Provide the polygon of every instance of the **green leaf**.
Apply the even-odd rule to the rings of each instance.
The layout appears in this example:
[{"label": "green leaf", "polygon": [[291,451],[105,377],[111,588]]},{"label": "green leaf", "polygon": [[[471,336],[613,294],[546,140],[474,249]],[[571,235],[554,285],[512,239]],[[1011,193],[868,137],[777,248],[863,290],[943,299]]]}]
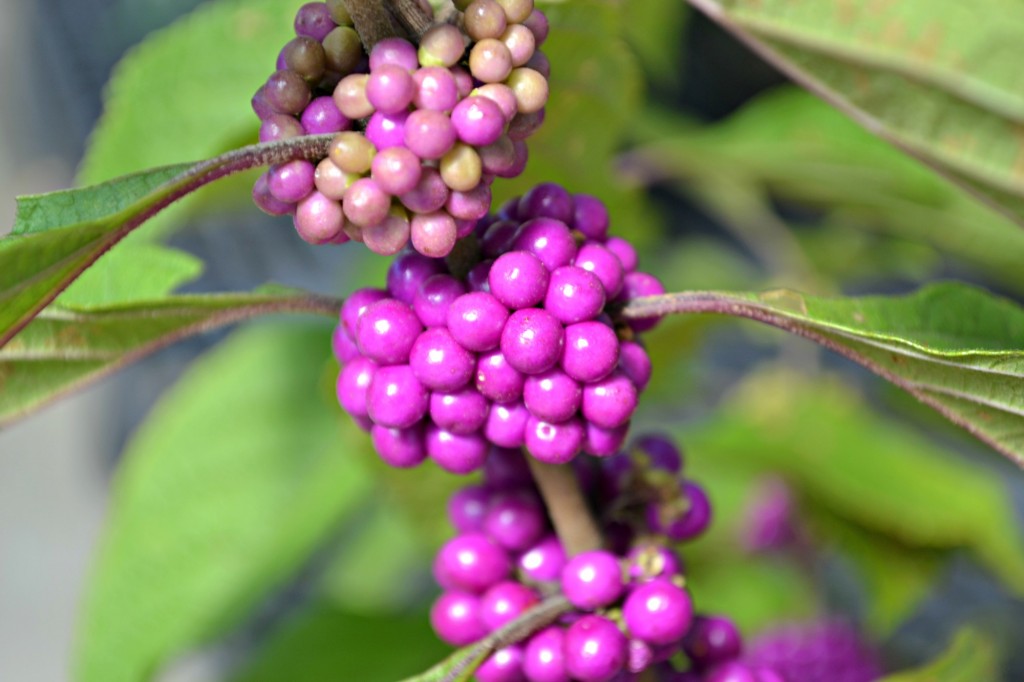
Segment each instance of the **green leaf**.
[{"label": "green leaf", "polygon": [[955,457],[905,425],[873,413],[851,389],[835,377],[802,378],[792,372],[757,373],[742,384],[710,421],[688,433],[684,442],[703,459],[729,469],[779,472],[819,514],[825,512],[871,533],[877,533],[903,545],[925,551],[967,549],[1018,593],[1024,593],[1024,541],[1016,527],[1009,491],[996,474]]},{"label": "green leaf", "polygon": [[[98,258],[146,220],[179,198],[214,180],[245,169],[295,158],[313,157],[321,153],[330,136],[311,136],[286,141],[250,146],[195,164],[156,169],[92,187],[21,198],[15,234],[0,240],[0,348]],[[123,300],[124,291],[115,294],[105,293],[106,299]],[[179,277],[181,267],[172,269],[172,279]],[[158,288],[169,285],[166,279],[158,283]],[[120,281],[120,287],[131,286],[131,282]]]},{"label": "green leaf", "polygon": [[250,107],[250,98],[272,71],[278,49],[294,35],[292,27],[296,5],[269,0],[221,0],[201,6],[169,26],[153,33],[121,59],[106,87],[104,112],[91,136],[79,173],[79,183],[91,184],[155,165],[174,163],[217,155],[242,144],[255,142],[258,120]]},{"label": "green leaf", "polygon": [[634,124],[642,103],[643,74],[623,37],[624,26],[628,23],[626,3],[615,0],[574,0],[570,2],[545,2],[540,5],[549,17],[552,32],[542,48],[553,65],[550,81],[551,93],[543,126],[529,141],[530,159],[527,172],[518,178],[495,184],[495,203],[523,193],[540,181],[562,183],[573,191],[599,196],[607,205],[613,220],[613,229],[628,230],[632,239],[639,242],[650,241],[655,234],[653,217],[642,192],[625,184],[615,171],[614,158],[630,126]]},{"label": "green leaf", "polygon": [[979,682],[1001,679],[998,651],[992,641],[982,636],[974,630],[967,629],[959,631],[948,649],[940,658],[918,670],[901,672],[884,677],[880,682]]},{"label": "green leaf", "polygon": [[267,593],[301,565],[332,530],[367,498],[367,479],[360,460],[368,456],[365,437],[340,418],[331,391],[336,364],[325,360],[330,344],[329,329],[292,324],[287,328],[262,326],[239,333],[197,362],[161,401],[129,444],[112,496],[108,524],[87,592],[79,631],[75,678],[87,682],[135,682],[149,678],[175,655],[210,639],[243,618]]},{"label": "green leaf", "polygon": [[876,135],[886,139],[1024,224],[1024,139],[1019,132],[1024,119],[1024,100],[1019,83],[1019,64],[1024,55],[1024,11],[1012,0],[982,0],[968,5],[956,0],[932,0],[927,3],[795,3],[788,0],[689,0],[691,4],[730,31],[802,85],[814,91]]},{"label": "green leaf", "polygon": [[[893,258],[892,251],[900,249],[904,238],[927,244],[974,266],[980,275],[1024,292],[1024,281],[1019,264],[1024,258],[1024,233],[1009,220],[968,197],[956,187],[863,129],[829,106],[797,88],[777,88],[758,97],[724,121],[710,126],[695,126],[672,112],[646,109],[633,132],[640,145],[630,153],[631,165],[646,176],[675,180],[701,204],[708,198],[698,190],[721,186],[723,192],[738,185],[828,212],[824,224],[858,234],[868,230],[902,238],[888,241],[869,253],[872,260]],[[869,265],[839,245],[838,249],[850,267]],[[820,239],[826,247],[836,245],[839,234],[834,230]],[[802,239],[820,236],[818,228]]]},{"label": "green leaf", "polygon": [[810,296],[782,289],[761,294],[714,292],[687,292],[634,300],[623,311],[628,317],[638,317],[685,312],[706,312],[751,318],[812,340],[859,363],[902,388],[1021,465],[1024,461],[1024,310],[1012,302],[967,285],[947,283],[928,286],[911,295],[890,297],[828,298]]},{"label": "green leaf", "polygon": [[685,26],[689,13],[687,6],[677,0],[627,0],[626,15],[630,18],[624,25],[626,39],[652,80],[670,87],[678,81],[683,67]]},{"label": "green leaf", "polygon": [[146,355],[183,338],[257,316],[278,313],[312,313],[335,317],[341,303],[297,292],[181,296],[119,305],[87,311],[75,311],[52,307],[45,310],[0,350],[0,424],[6,424],[72,391],[97,380]]},{"label": "green leaf", "polygon": [[445,654],[448,648],[436,638],[429,625],[429,615],[426,609],[417,608],[403,613],[385,616],[359,614],[321,604],[302,616],[275,636],[238,675],[232,678],[233,682],[320,682],[331,680],[357,680],[361,682],[392,682],[411,672],[425,667]]}]

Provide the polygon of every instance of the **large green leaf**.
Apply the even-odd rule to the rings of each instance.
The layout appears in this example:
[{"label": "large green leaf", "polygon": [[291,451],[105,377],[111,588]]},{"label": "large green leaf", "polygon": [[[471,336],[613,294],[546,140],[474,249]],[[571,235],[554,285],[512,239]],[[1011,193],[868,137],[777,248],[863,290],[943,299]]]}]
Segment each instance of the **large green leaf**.
[{"label": "large green leaf", "polygon": [[625,184],[615,171],[614,158],[630,126],[634,124],[642,102],[643,78],[638,63],[622,36],[628,15],[626,4],[617,0],[574,0],[570,2],[543,2],[539,5],[548,14],[552,29],[542,49],[552,62],[551,94],[543,127],[529,141],[530,158],[527,172],[518,178],[494,184],[496,202],[524,192],[540,181],[561,183],[571,191],[597,195],[606,203],[613,218],[612,229],[628,231],[632,239],[643,241],[654,237],[652,215],[642,192]]},{"label": "large green leaf", "polygon": [[326,383],[333,384],[334,362],[325,362],[331,340],[328,325],[282,327],[265,326],[238,334],[196,363],[161,401],[129,445],[113,491],[108,525],[87,593],[79,631],[75,678],[84,682],[136,682],[147,679],[175,655],[209,639],[238,621],[271,589],[302,564],[342,518],[362,503],[369,490],[361,459],[368,456],[365,437],[359,435],[322,393]]},{"label": "large green leaf", "polygon": [[[699,202],[717,210],[716,195],[723,195],[727,205],[735,210],[736,187],[827,211],[822,221],[836,229],[825,235],[819,229],[807,232],[826,247],[835,247],[849,267],[870,265],[850,256],[849,244],[840,243],[850,228],[867,229],[929,245],[975,266],[980,274],[1024,292],[1024,281],[1019,264],[1024,258],[1024,233],[1009,220],[977,202],[912,159],[868,133],[829,106],[799,89],[786,87],[767,92],[724,121],[710,126],[696,126],[680,118],[676,112],[646,110],[633,132],[640,145],[630,153],[631,166],[647,177],[676,180]],[[866,254],[874,260],[909,257],[898,241],[890,241]],[[764,246],[777,249],[777,243]]]},{"label": "large green leaf", "polygon": [[1024,56],[1024,8],[1011,0],[982,0],[968,4],[952,0],[932,0],[926,3],[793,2],[789,0],[689,0],[691,4],[728,29],[800,83],[816,92],[875,134],[885,138],[1005,212],[1018,223],[1024,223],[1024,97],[1020,89],[1019,64]]},{"label": "large green leaf", "polygon": [[957,633],[947,651],[935,661],[917,670],[900,672],[885,677],[879,682],[989,682],[1001,679],[998,650],[992,641],[973,630],[966,629]]},{"label": "large green leaf", "polygon": [[404,613],[385,616],[354,613],[329,606],[318,606],[278,633],[234,678],[233,682],[323,682],[330,680],[370,682],[390,682],[428,666],[446,653],[448,647],[437,639],[430,627],[428,610],[417,608]]},{"label": "large green leaf", "polygon": [[[13,234],[0,241],[0,347],[4,344],[88,267],[139,225],[179,198],[214,180],[245,169],[286,160],[320,155],[329,139],[328,134],[246,147],[206,161],[150,170],[93,187],[22,198]],[[121,281],[120,287],[132,287],[132,281]],[[181,269],[174,267],[171,276],[176,279]]]},{"label": "large green leaf", "polygon": [[87,311],[76,311],[51,307],[41,313],[0,351],[0,424],[8,423],[71,391],[93,382],[146,355],[183,338],[257,316],[278,313],[313,313],[334,317],[341,303],[298,292],[268,293],[181,296],[114,306]]},{"label": "large green leaf", "polygon": [[[777,472],[784,475],[810,507],[812,515],[828,514],[871,533],[921,551],[917,574],[907,576],[906,583],[922,584],[929,572],[928,553],[966,548],[1016,591],[1024,594],[1024,539],[1016,528],[1009,490],[996,474],[957,458],[907,426],[873,413],[850,388],[834,377],[802,378],[791,372],[766,372],[749,377],[711,419],[688,433],[684,442],[703,459],[729,469]],[[859,549],[854,543],[838,542],[841,549],[852,553]],[[881,628],[892,623],[882,614],[875,621]],[[860,545],[872,541],[870,535],[852,538]],[[841,538],[834,524],[825,528],[833,536]],[[864,573],[868,589],[875,575]],[[890,615],[899,611],[897,603],[888,610]],[[881,540],[868,550],[878,551]]]},{"label": "large green leaf", "polygon": [[686,312],[716,313],[750,318],[804,336],[859,363],[896,384],[1020,464],[1024,464],[1024,311],[1016,304],[967,285],[947,283],[928,286],[911,295],[891,297],[821,298],[782,289],[761,294],[714,292],[687,292],[634,300],[623,311],[630,317]]}]

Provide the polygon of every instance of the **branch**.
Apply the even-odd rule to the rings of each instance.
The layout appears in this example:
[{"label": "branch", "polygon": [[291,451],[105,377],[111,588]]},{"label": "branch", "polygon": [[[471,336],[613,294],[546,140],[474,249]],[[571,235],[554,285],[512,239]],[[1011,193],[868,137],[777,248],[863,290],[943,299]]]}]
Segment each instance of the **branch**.
[{"label": "branch", "polygon": [[392,12],[412,37],[419,39],[435,22],[435,18],[429,4],[419,2],[419,0],[389,0]]},{"label": "branch", "polygon": [[374,45],[384,39],[392,37],[408,37],[402,25],[396,17],[392,14],[384,0],[342,0],[352,19],[355,28],[367,53],[371,51]]},{"label": "branch", "polygon": [[573,556],[582,552],[598,549],[603,545],[602,537],[580,488],[578,479],[570,464],[546,464],[527,454],[527,460],[557,534],[568,556]]}]

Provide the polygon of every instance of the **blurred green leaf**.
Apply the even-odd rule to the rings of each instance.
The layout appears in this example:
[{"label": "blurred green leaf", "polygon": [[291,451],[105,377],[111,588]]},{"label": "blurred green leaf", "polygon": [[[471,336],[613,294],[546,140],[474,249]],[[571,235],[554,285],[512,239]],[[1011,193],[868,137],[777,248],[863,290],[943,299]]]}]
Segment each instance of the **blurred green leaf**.
[{"label": "blurred green leaf", "polygon": [[448,652],[450,648],[438,640],[430,629],[428,610],[419,608],[393,615],[361,615],[325,605],[318,605],[276,634],[238,674],[232,678],[233,682],[325,682],[329,681],[392,682],[410,673],[428,666]]},{"label": "blurred green leaf", "polygon": [[[176,200],[217,179],[239,171],[292,158],[300,158],[320,153],[330,136],[312,136],[242,148],[205,161],[142,172],[93,187],[20,198],[15,233],[0,240],[0,347],[4,344],[94,262],[142,223]],[[194,262],[164,255],[153,259],[160,262],[162,276],[152,273],[144,286],[148,291],[166,291],[196,270]],[[102,301],[131,300],[137,284],[130,279],[116,278],[93,287],[92,294]],[[96,303],[91,297],[75,296],[77,303]],[[123,270],[129,275],[137,274],[137,266],[131,265]]]},{"label": "blurred green leaf", "polygon": [[160,298],[168,295],[179,287],[197,278],[203,271],[204,263],[196,257],[181,250],[146,242],[138,243],[121,242],[118,247],[104,254],[102,267],[86,269],[56,300],[57,305],[82,310]]},{"label": "blurred green leaf", "polygon": [[80,625],[75,678],[87,682],[134,682],[151,677],[167,660],[231,627],[308,558],[314,547],[367,497],[367,481],[360,460],[367,456],[365,441],[318,392],[325,371],[334,372],[334,362],[326,362],[330,346],[329,326],[292,325],[287,328],[259,327],[239,333],[193,365],[154,410],[129,444],[112,496],[107,530],[86,596]]},{"label": "blurred green leaf", "polygon": [[862,604],[867,620],[867,626],[876,634],[876,639],[890,635],[897,626],[904,622],[930,593],[942,564],[949,552],[909,546],[886,535],[845,520],[819,505],[817,509],[803,509],[802,518],[810,519],[816,539],[825,544],[824,549],[836,552],[851,563],[861,580],[867,597]]},{"label": "blurred green leaf", "polygon": [[1012,0],[981,0],[968,5],[956,0],[933,0],[928,3],[794,3],[789,0],[689,0],[691,4],[753,47],[758,53],[875,134],[891,142],[1000,209],[1018,223],[1024,223],[1024,139],[1018,132],[1024,120],[1024,97],[1020,89],[1019,66],[1024,54],[1024,10]]},{"label": "blurred green leaf", "polygon": [[257,316],[279,313],[309,313],[336,317],[340,302],[320,298],[301,292],[285,291],[275,293],[225,294],[181,296],[101,308],[83,312],[51,307],[41,313],[5,346],[0,349],[0,424],[9,423],[72,391],[96,381],[152,352],[184,338]]},{"label": "blurred green leaf", "polygon": [[987,682],[1001,679],[998,651],[991,641],[972,630],[961,630],[955,637],[948,650],[940,657],[933,662],[915,671],[906,671],[886,676],[879,682]]},{"label": "blurred green leaf", "polygon": [[1024,320],[1024,311],[1013,302],[961,283],[933,284],[907,296],[844,298],[814,297],[783,289],[762,293],[688,292],[636,299],[622,311],[629,317],[706,312],[751,318],[810,339],[861,364],[918,398],[1019,464],[1024,464]]},{"label": "blurred green leaf", "polygon": [[552,63],[551,90],[544,125],[529,141],[530,159],[527,172],[516,179],[495,184],[495,203],[523,193],[540,181],[561,183],[571,191],[596,195],[605,202],[612,217],[612,228],[639,242],[650,241],[654,234],[653,216],[642,191],[625,185],[613,170],[613,159],[629,128],[634,124],[642,103],[643,78],[636,59],[623,39],[623,26],[627,23],[625,3],[615,0],[574,0],[570,2],[538,2],[549,18],[552,32],[542,48]]},{"label": "blurred green leaf", "polygon": [[[301,3],[283,3],[272,0],[220,0],[203,5],[169,26],[151,34],[118,63],[106,87],[104,112],[91,137],[77,177],[81,184],[94,183],[151,166],[214,156],[239,146],[256,142],[258,120],[250,107],[250,98],[273,71],[278,49],[294,36],[292,27],[295,11]],[[156,220],[144,239],[154,239],[182,220],[195,206],[191,197]],[[233,196],[234,203],[249,202],[248,194]]]},{"label": "blurred green leaf", "polygon": [[[837,111],[797,88],[783,87],[761,95],[723,122],[703,127],[694,126],[673,112],[646,110],[633,133],[642,145],[631,153],[629,166],[642,177],[678,179],[702,203],[701,189],[718,186],[753,186],[782,199],[826,211],[826,224],[872,230],[927,244],[975,266],[981,274],[1024,292],[1024,282],[1019,265],[1024,258],[1024,233],[1009,220],[970,199],[961,191],[884,142],[876,139]],[[871,258],[888,258],[888,244],[871,252]],[[846,255],[847,263],[868,265]]]},{"label": "blurred green leaf", "polygon": [[685,49],[685,27],[689,13],[687,6],[677,0],[626,0],[626,13],[629,19],[624,26],[626,38],[631,48],[635,52],[646,72],[652,80],[661,85],[671,86],[678,82],[682,68]]},{"label": "blurred green leaf", "polygon": [[1018,593],[1024,592],[1024,542],[1017,528],[1008,490],[995,474],[955,458],[908,427],[874,414],[850,388],[834,378],[809,380],[791,372],[767,372],[750,377],[708,422],[688,433],[684,442],[704,460],[717,462],[721,466],[782,473],[812,504],[871,533],[878,533],[913,548],[936,550],[966,548]]}]

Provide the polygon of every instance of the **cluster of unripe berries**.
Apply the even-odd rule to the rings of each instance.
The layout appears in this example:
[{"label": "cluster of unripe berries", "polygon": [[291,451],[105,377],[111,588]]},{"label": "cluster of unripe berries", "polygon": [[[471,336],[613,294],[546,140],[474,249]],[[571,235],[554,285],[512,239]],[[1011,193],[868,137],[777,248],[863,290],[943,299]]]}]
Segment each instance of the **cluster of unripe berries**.
[{"label": "cluster of unripe berries", "polygon": [[325,158],[316,163],[301,159],[271,166],[253,188],[256,205],[272,215],[292,214],[298,235],[312,243],[364,242],[372,251],[385,255],[397,254],[410,240],[416,251],[430,257],[445,257],[491,208],[491,181],[496,177],[515,177],[523,171],[528,154],[524,140],[542,124],[548,93],[549,62],[537,48],[548,35],[547,19],[529,0],[472,0],[461,15],[465,33],[453,24],[436,24],[420,36],[418,47],[400,37],[378,41],[367,57],[341,0],[303,4],[295,18],[296,37],[282,48],[276,70],[253,97],[252,106],[261,120],[261,143],[303,135],[336,133]]},{"label": "cluster of unripe berries", "polygon": [[387,290],[359,289],[344,303],[334,338],[335,353],[343,365],[337,384],[338,401],[372,437],[379,454],[393,466],[412,467],[429,457],[445,470],[462,474],[479,469],[491,447],[521,448],[548,464],[569,462],[582,450],[603,458],[620,450],[639,397],[651,376],[650,360],[634,334],[651,327],[655,320],[635,320],[617,327],[606,313],[607,304],[664,292],[656,278],[636,270],[636,253],[624,239],[608,236],[608,213],[599,201],[587,195],[571,195],[558,185],[541,184],[494,215],[476,223],[458,258],[432,259],[409,250],[394,260],[388,274]]},{"label": "cluster of unripe berries", "polygon": [[[431,622],[439,637],[455,646],[469,645],[517,618],[548,594],[562,592],[575,610],[521,642],[495,651],[476,672],[478,682],[597,682],[632,679],[646,670],[663,680],[689,679],[718,682],[783,682],[773,671],[740,663],[741,638],[734,624],[726,618],[695,614],[680,558],[666,544],[673,537],[646,523],[647,514],[600,513],[601,509],[645,508],[665,503],[658,490],[671,478],[681,495],[673,504],[690,503],[696,515],[686,539],[692,539],[705,529],[710,518],[706,497],[687,499],[687,492],[699,488],[681,478],[682,457],[670,440],[656,436],[639,439],[629,451],[602,461],[578,460],[573,464],[609,537],[619,539],[621,547],[583,552],[569,558],[551,529],[522,454],[507,450],[487,460],[482,483],[461,489],[450,499],[447,516],[459,534],[440,549],[434,564],[434,574],[444,591],[432,607]],[[678,671],[668,660],[683,653],[688,661],[687,672]],[[611,532],[615,526],[630,526],[630,538]],[[753,677],[735,677],[742,672]]]}]

